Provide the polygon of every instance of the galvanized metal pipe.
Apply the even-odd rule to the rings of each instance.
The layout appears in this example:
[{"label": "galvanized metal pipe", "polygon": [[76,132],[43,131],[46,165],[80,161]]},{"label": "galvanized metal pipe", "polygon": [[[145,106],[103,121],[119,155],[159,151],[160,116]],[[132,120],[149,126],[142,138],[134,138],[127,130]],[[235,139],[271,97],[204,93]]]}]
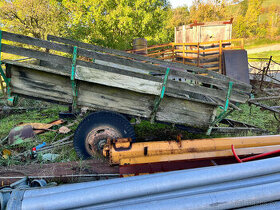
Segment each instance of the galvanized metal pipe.
[{"label": "galvanized metal pipe", "polygon": [[206,210],[227,209],[232,209],[247,206],[256,205],[277,200],[279,200],[280,196],[280,181],[272,183],[243,188],[202,194],[190,196],[174,197],[167,199],[161,199],[154,201],[129,205],[127,205],[106,209],[111,209],[118,210],[116,209],[128,210],[132,209],[137,210],[147,209],[151,210],[156,209],[166,210],[173,209],[184,209],[201,210],[208,209]]},{"label": "galvanized metal pipe", "polygon": [[187,170],[177,171],[176,173],[162,174],[160,176],[149,178],[137,180],[119,182],[114,184],[99,186],[92,188],[86,188],[78,190],[69,191],[62,193],[58,193],[30,198],[23,199],[22,204],[22,209],[63,209],[76,208],[85,206],[89,206],[101,203],[150,195],[183,189],[184,189],[207,185],[259,176],[267,174],[275,173],[280,171],[280,157],[245,163],[220,166],[216,167],[212,167],[189,171]]},{"label": "galvanized metal pipe", "polygon": [[[57,193],[61,193],[69,191],[78,190],[86,188],[92,188],[105,185],[109,185],[117,183],[130,181],[146,179],[147,177],[151,178],[154,177],[158,177],[162,174],[158,173],[156,174],[152,174],[139,176],[135,176],[123,178],[118,178],[106,180],[95,181],[79,183],[72,184],[68,184],[52,187],[47,187],[43,188],[26,190],[24,194],[24,198],[31,197],[35,197],[53,194]],[[173,171],[169,172],[164,173],[166,174],[171,174],[176,173],[176,171]],[[196,170],[200,170],[198,169],[189,169],[188,171]]]},{"label": "galvanized metal pipe", "polygon": [[90,206],[90,208],[95,209],[102,209],[115,208],[120,206],[131,205],[138,203],[143,203],[167,199],[180,197],[184,196],[188,196],[200,194],[205,193],[209,193],[228,190],[241,188],[259,185],[271,183],[280,181],[280,173],[275,173],[277,174],[274,174],[263,176],[246,179],[239,180],[211,185],[192,188],[169,192],[158,194],[129,199],[97,205]]},{"label": "galvanized metal pipe", "polygon": [[271,210],[280,209],[280,201],[273,201],[273,202],[261,204],[262,205],[257,205],[249,207],[241,208],[238,209],[241,210]]}]

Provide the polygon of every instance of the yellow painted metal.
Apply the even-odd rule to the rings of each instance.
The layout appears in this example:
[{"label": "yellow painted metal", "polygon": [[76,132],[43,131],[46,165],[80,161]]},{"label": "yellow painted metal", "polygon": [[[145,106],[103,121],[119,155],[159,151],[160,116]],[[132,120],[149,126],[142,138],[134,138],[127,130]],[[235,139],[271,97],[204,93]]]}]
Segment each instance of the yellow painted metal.
[{"label": "yellow painted metal", "polygon": [[[134,164],[152,163],[159,162],[177,161],[180,160],[193,160],[206,159],[210,159],[224,157],[232,157],[233,155],[232,151],[230,149],[228,150],[222,150],[206,152],[182,153],[184,154],[173,154],[165,155],[149,156],[135,157],[120,159],[120,161],[119,165]],[[253,147],[245,148],[240,148],[235,150],[238,156],[247,155],[255,155],[269,152],[273,151],[278,150],[280,149],[280,145],[276,145],[274,146]]]},{"label": "yellow painted metal", "polygon": [[[120,143],[117,139],[114,143],[110,143],[106,144],[103,151],[103,155],[109,157],[111,164],[120,164],[122,159],[141,158],[145,157],[145,162],[156,162],[162,159],[162,161],[174,160],[178,160],[182,158],[186,159],[191,158],[196,156],[194,155],[203,155],[197,153],[204,153],[212,156],[219,153],[212,153],[219,151],[230,150],[232,144],[236,149],[240,148],[259,147],[267,146],[280,145],[280,135],[273,135],[269,136],[238,137],[221,138],[203,139],[175,141],[166,141],[144,142],[132,143],[126,142],[122,139]],[[190,153],[193,153],[191,157]],[[167,158],[168,155],[170,159]]]}]

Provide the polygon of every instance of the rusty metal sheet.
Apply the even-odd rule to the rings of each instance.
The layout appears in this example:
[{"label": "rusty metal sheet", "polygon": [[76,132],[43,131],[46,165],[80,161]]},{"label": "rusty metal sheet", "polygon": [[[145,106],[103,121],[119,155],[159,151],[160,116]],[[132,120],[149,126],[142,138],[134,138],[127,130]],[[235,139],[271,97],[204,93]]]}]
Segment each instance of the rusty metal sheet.
[{"label": "rusty metal sheet", "polygon": [[223,53],[222,58],[223,56],[223,73],[228,76],[232,78],[236,79],[245,83],[250,84],[249,75],[248,61],[247,52],[246,50],[224,50]]}]

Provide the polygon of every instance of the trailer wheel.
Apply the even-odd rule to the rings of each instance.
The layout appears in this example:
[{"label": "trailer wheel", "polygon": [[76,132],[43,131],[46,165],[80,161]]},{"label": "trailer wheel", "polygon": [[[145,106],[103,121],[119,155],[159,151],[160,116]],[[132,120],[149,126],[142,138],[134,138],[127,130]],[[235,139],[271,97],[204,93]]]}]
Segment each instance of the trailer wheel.
[{"label": "trailer wheel", "polygon": [[119,138],[132,138],[132,140],[135,140],[135,135],[134,130],[129,121],[122,115],[114,112],[106,111],[96,112],[91,114],[84,119],[79,125],[75,132],[74,139],[74,147],[76,152],[79,157],[83,159],[87,159],[91,157],[97,153],[102,153],[103,147],[107,141],[108,138],[112,139]]}]

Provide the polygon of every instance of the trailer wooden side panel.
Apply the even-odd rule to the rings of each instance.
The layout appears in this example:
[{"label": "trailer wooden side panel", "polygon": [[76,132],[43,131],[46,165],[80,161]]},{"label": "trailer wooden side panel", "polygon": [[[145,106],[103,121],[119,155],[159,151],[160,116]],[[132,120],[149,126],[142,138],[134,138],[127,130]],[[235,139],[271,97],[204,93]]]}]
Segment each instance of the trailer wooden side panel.
[{"label": "trailer wooden side panel", "polygon": [[[145,118],[149,118],[151,114],[155,100],[158,96],[136,92],[116,87],[112,87],[91,82],[80,81],[78,83],[78,107],[86,106],[93,110],[109,110],[121,113]],[[68,75],[59,75],[48,72],[41,71],[37,69],[26,67],[29,65],[22,66],[14,64],[10,66],[11,78],[11,84],[12,92],[15,94],[66,104],[72,104],[72,92],[70,79]],[[199,102],[182,99],[175,99],[172,97],[166,96],[161,103],[156,116],[156,120],[170,123],[181,124],[194,127],[204,128],[208,127],[216,107],[215,105],[203,104]]]}]

